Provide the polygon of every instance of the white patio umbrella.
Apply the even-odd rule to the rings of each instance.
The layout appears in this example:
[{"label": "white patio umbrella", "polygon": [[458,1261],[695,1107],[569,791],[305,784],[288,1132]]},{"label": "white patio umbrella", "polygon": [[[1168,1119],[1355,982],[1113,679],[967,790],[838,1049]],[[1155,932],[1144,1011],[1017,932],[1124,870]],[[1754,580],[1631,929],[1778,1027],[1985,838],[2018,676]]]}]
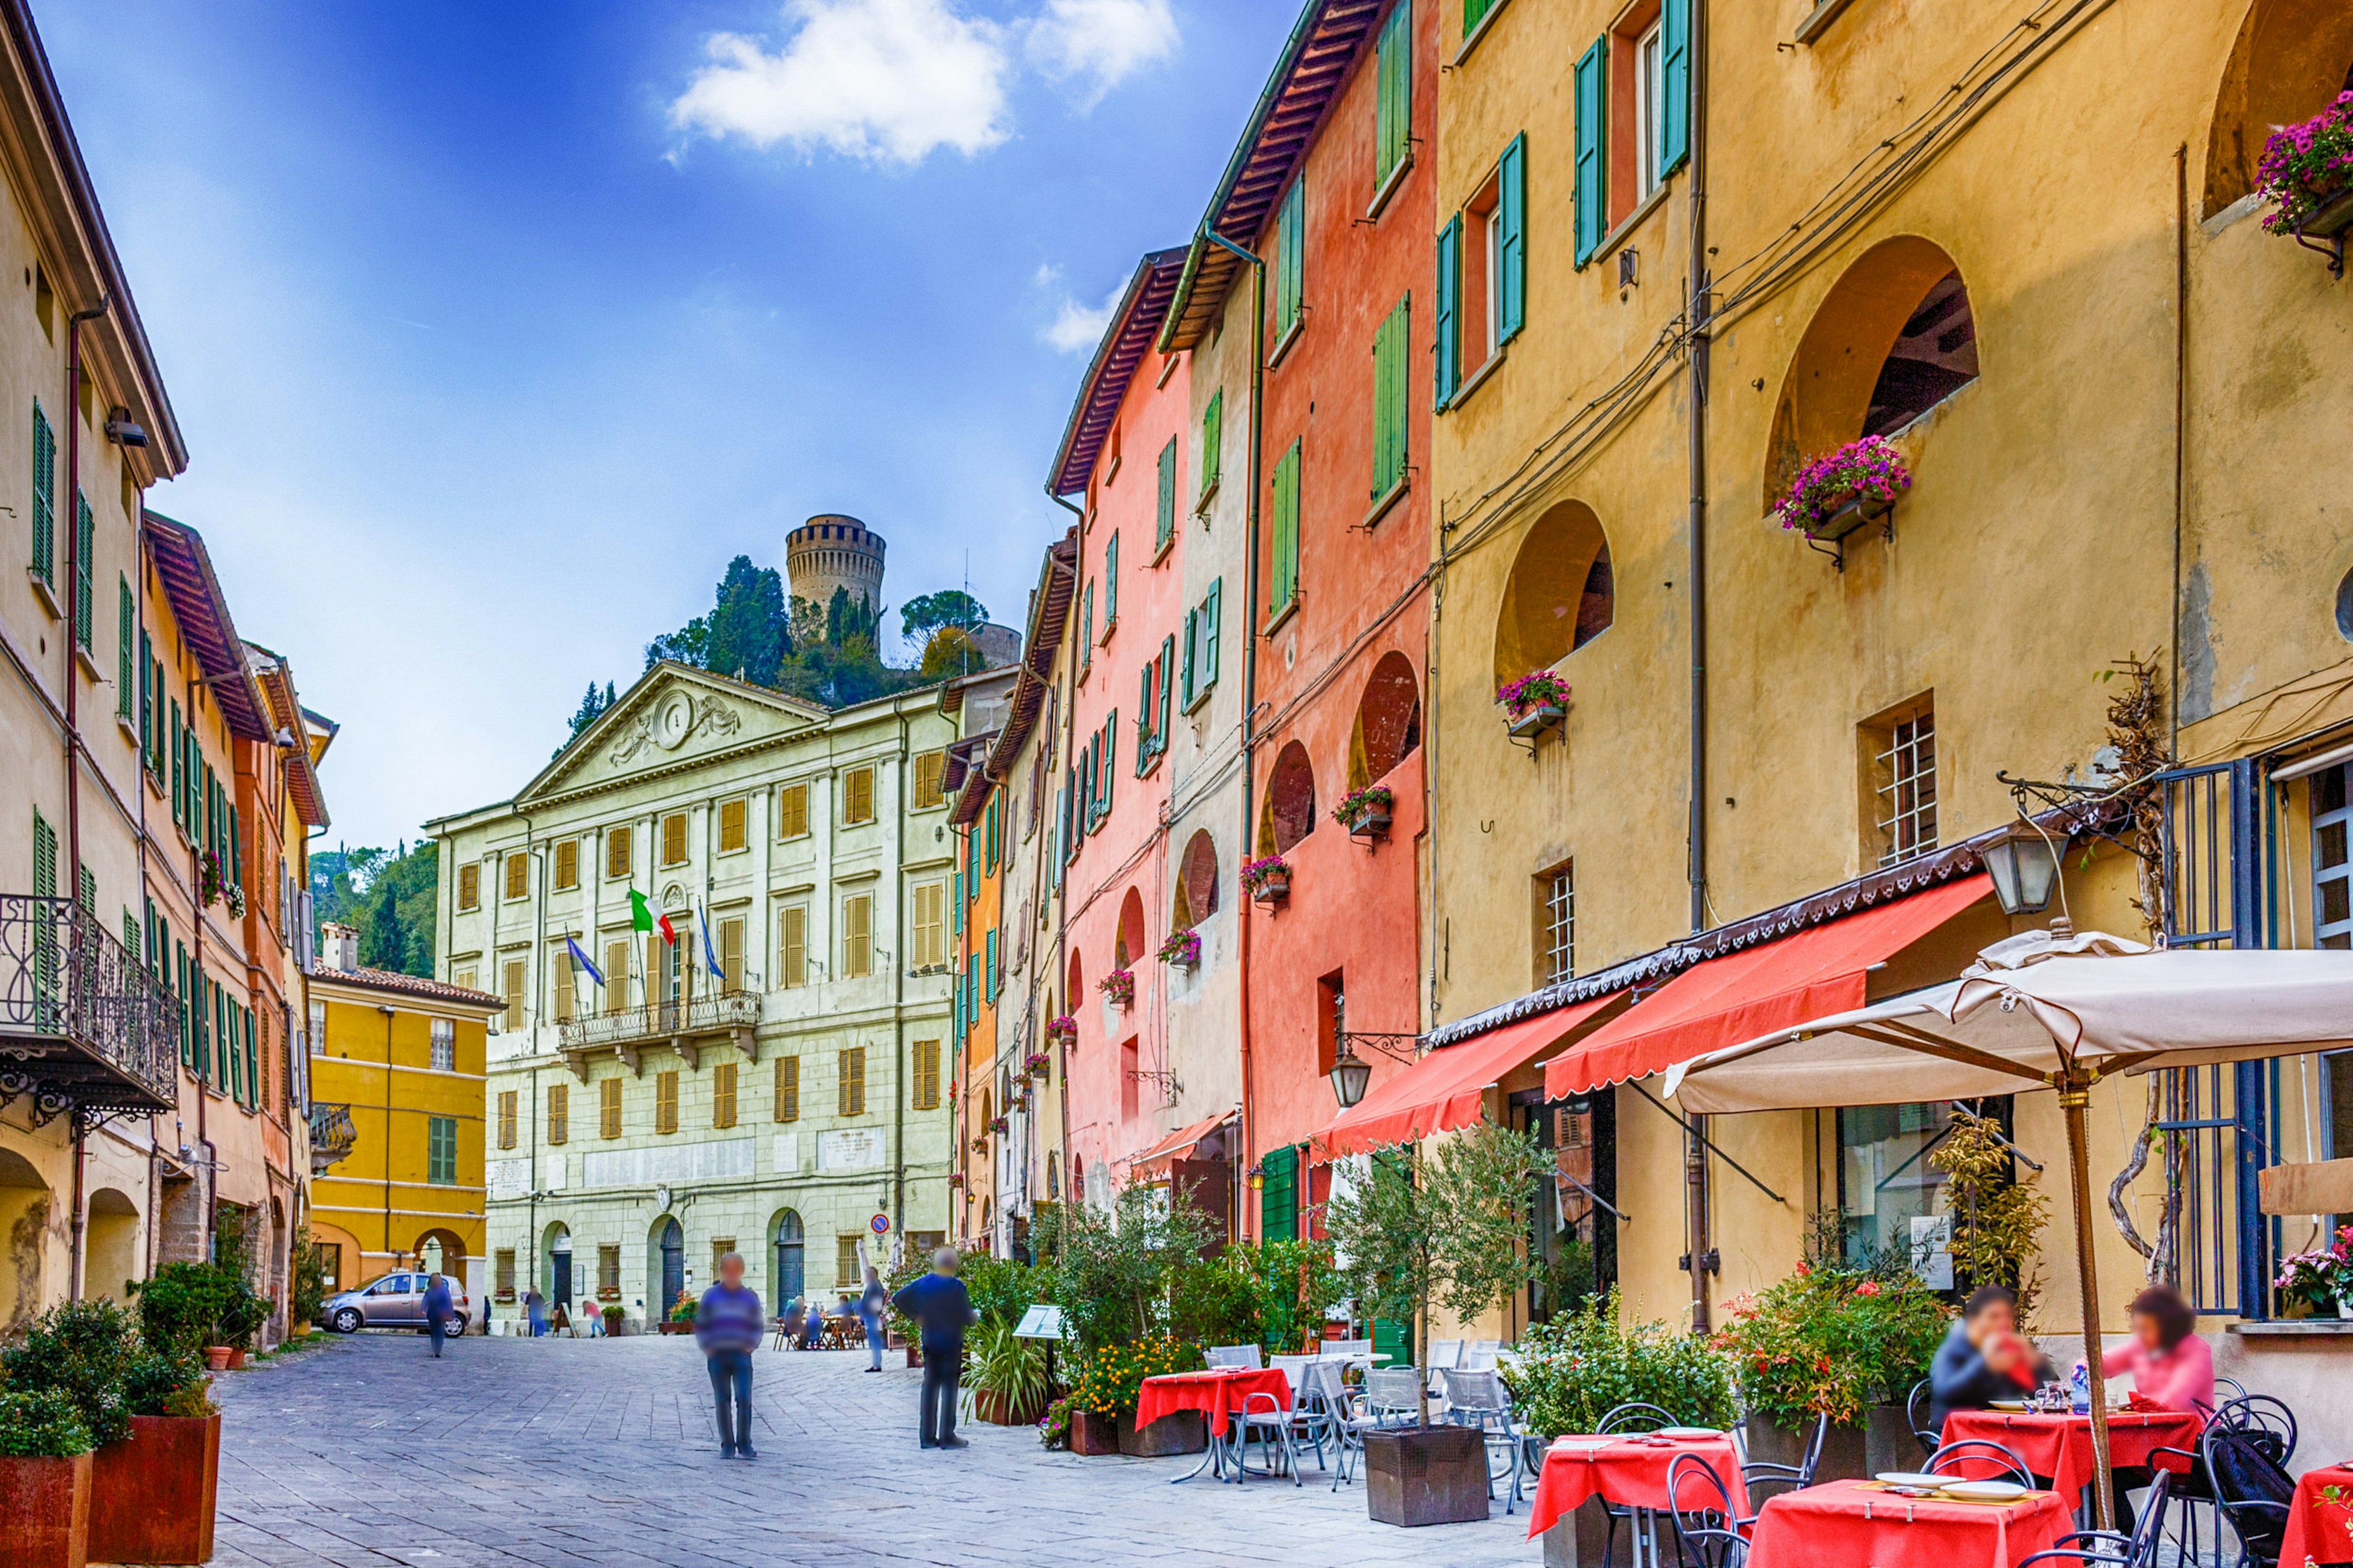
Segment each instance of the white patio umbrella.
[{"label": "white patio umbrella", "polygon": [[2072,933],[2060,927],[2013,937],[1985,950],[1958,980],[1798,1026],[1702,1057],[1670,1070],[1666,1090],[1690,1111],[1711,1113],[1970,1099],[2043,1087],[2058,1092],[2065,1123],[2097,1479],[2093,1503],[2101,1528],[2111,1524],[2111,1472],[2092,1243],[2086,1112],[2091,1084],[2116,1074],[2287,1055],[2353,1045],[2353,953],[2301,950],[2158,950],[2100,932]]}]

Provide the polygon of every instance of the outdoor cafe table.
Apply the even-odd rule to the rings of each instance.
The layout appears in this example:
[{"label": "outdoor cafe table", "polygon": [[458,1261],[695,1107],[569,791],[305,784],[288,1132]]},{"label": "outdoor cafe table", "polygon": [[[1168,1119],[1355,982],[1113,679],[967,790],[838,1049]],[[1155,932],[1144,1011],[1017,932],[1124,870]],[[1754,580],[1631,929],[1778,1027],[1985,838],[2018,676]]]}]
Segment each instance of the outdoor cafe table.
[{"label": "outdoor cafe table", "polygon": [[1209,1448],[1201,1466],[1176,1480],[1189,1479],[1214,1466],[1220,1480],[1224,1479],[1227,1426],[1242,1414],[1246,1398],[1260,1394],[1271,1395],[1283,1411],[1292,1405],[1289,1380],[1281,1368],[1214,1368],[1204,1371],[1158,1375],[1142,1381],[1134,1423],[1139,1430],[1158,1419],[1184,1410],[1198,1410],[1207,1416]]},{"label": "outdoor cafe table", "polygon": [[[1729,1434],[1705,1438],[1678,1439],[1644,1436],[1568,1436],[1557,1439],[1547,1449],[1531,1504],[1530,1538],[1535,1538],[1594,1495],[1620,1507],[1666,1511],[1670,1510],[1669,1471],[1676,1457],[1690,1453],[1706,1461],[1725,1484],[1736,1514],[1746,1515],[1747,1504],[1738,1453]],[[1685,1504],[1697,1506],[1687,1483]]]},{"label": "outdoor cafe table", "polygon": [[[2096,1472],[2089,1415],[2011,1413],[1990,1410],[1963,1410],[1948,1415],[1942,1440],[1983,1439],[1998,1443],[2018,1455],[2033,1476],[2049,1479],[2054,1490],[2074,1509]],[[2202,1423],[2197,1415],[2180,1412],[2117,1410],[2108,1415],[2111,1465],[2117,1468],[2151,1465],[2155,1448],[2194,1449]],[[1997,1473],[1984,1459],[1963,1459],[1966,1469],[1957,1472],[1981,1479]]]},{"label": "outdoor cafe table", "polygon": [[2056,1492],[2034,1492],[2013,1503],[2001,1504],[1903,1497],[1873,1481],[1840,1480],[1775,1496],[1767,1501],[1752,1531],[1746,1568],[2011,1568],[2035,1552],[2051,1549],[2076,1528],[2068,1503]]},{"label": "outdoor cafe table", "polygon": [[[2353,1563],[2353,1464],[2317,1468],[2298,1479],[2286,1523],[2279,1559],[2280,1568],[2305,1568],[2308,1563],[2321,1564]],[[2335,1496],[2323,1495],[2334,1488]]]}]

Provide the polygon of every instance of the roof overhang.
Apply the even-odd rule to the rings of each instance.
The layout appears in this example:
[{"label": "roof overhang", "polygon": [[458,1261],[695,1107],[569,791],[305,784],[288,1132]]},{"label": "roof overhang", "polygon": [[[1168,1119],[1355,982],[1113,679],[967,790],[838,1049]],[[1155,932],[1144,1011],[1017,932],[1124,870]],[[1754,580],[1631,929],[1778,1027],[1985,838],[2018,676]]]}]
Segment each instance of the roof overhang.
[{"label": "roof overhang", "polygon": [[148,547],[169,601],[184,643],[195,656],[232,732],[243,739],[267,742],[274,740],[275,729],[265,717],[266,708],[200,533],[150,509],[143,513]]},{"label": "roof overhang", "polygon": [[313,830],[329,826],[330,820],[317,776],[311,742],[307,731],[307,711],[301,705],[290,665],[282,657],[256,644],[247,643],[248,659],[268,704],[269,716],[280,738],[280,748],[284,756],[289,795],[305,826]]},{"label": "roof overhang", "polygon": [[1078,543],[1074,528],[1046,550],[1039,588],[1034,592],[1024,658],[1009,704],[1007,721],[985,752],[958,784],[943,784],[958,790],[951,821],[965,826],[976,820],[992,789],[1004,779],[1004,767],[1023,752],[1040,717],[1051,682],[1053,662],[1064,636],[1075,591]]},{"label": "roof overhang", "polygon": [[1185,266],[1187,250],[1178,247],[1147,254],[1139,264],[1101,341],[1069,418],[1047,487],[1050,494],[1063,496],[1083,491],[1134,374],[1157,338]]}]

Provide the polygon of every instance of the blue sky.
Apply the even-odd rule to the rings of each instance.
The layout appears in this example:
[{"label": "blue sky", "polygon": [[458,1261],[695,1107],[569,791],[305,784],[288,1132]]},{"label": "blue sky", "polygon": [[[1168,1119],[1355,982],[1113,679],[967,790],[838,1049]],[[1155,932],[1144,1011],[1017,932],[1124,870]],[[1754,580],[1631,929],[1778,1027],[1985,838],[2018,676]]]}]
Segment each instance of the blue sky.
[{"label": "blue sky", "polygon": [[811,512],[851,511],[891,540],[890,599],[970,582],[1000,619],[1018,621],[1042,545],[1067,519],[1039,490],[1103,308],[1143,251],[1187,237],[1293,16],[1288,0],[695,0],[681,4],[295,4],[289,0],[47,0],[36,14],[193,455],[189,471],[149,501],[206,533],[244,635],[291,656],[305,700],[345,726],[325,775],[336,840],[389,843],[433,815],[505,798],[544,763],[586,683],[636,676],[646,639],[701,611],[732,554],[782,566],[783,535]]}]

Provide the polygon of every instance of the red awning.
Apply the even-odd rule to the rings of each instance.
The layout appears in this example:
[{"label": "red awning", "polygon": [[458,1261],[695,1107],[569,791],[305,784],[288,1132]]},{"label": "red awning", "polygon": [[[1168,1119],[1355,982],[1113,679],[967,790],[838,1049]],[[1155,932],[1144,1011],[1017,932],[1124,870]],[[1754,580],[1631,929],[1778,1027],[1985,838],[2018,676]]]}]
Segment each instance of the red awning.
[{"label": "red awning", "polygon": [[1548,1099],[1563,1099],[1659,1072],[1683,1061],[1816,1017],[1859,1008],[1867,1003],[1866,972],[1991,893],[1990,879],[1981,874],[1697,964],[1547,1065],[1545,1088]]},{"label": "red awning", "polygon": [[1234,1113],[1229,1111],[1213,1116],[1169,1134],[1140,1154],[1133,1156],[1126,1162],[1136,1177],[1164,1173],[1167,1166],[1189,1154],[1198,1144],[1231,1118]]},{"label": "red awning", "polygon": [[1437,1050],[1373,1089],[1356,1105],[1342,1113],[1313,1140],[1315,1160],[1325,1160],[1411,1142],[1478,1122],[1484,1113],[1484,1090],[1568,1037],[1623,994],[1613,994],[1517,1021],[1460,1044]]}]

